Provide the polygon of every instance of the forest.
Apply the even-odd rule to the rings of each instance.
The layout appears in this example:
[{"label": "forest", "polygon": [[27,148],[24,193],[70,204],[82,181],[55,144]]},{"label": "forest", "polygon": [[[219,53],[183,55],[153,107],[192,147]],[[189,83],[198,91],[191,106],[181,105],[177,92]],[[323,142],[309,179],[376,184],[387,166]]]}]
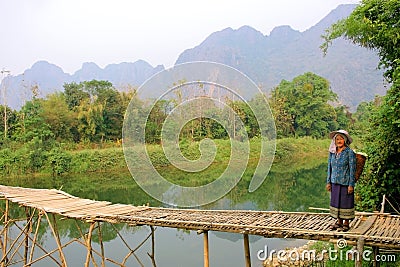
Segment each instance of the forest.
[{"label": "forest", "polygon": [[[18,173],[40,172],[45,165],[53,165],[55,175],[69,171],[67,151],[94,148],[117,147],[121,146],[122,130],[125,112],[129,103],[133,102],[137,110],[134,116],[144,116],[149,114],[146,124],[146,144],[160,144],[162,125],[171,110],[178,104],[176,99],[157,101],[154,106],[148,107],[145,101],[138,98],[136,88],[126,92],[119,92],[110,82],[93,80],[79,83],[65,83],[63,92],[49,95],[45,99],[34,97],[18,111],[7,108],[7,113],[1,112],[1,155],[0,170],[3,174]],[[267,97],[275,121],[277,137],[311,137],[319,139],[326,138],[329,132],[341,128],[350,129],[351,132],[362,132],[361,127],[368,121],[368,113],[375,103],[362,103],[358,111],[353,114],[344,106],[338,104],[337,95],[329,88],[329,81],[313,73],[306,73],[290,81],[282,81]],[[179,139],[191,142],[199,141],[204,138],[219,139],[229,139],[228,133],[218,122],[207,117],[190,120],[181,131]],[[226,99],[227,104],[239,117],[249,138],[256,138],[260,136],[260,128],[249,104],[265,106],[266,102],[260,101],[261,95],[257,95],[247,103],[243,101]],[[35,96],[39,87],[30,88]],[[212,112],[213,107],[208,107],[206,112]]]}]

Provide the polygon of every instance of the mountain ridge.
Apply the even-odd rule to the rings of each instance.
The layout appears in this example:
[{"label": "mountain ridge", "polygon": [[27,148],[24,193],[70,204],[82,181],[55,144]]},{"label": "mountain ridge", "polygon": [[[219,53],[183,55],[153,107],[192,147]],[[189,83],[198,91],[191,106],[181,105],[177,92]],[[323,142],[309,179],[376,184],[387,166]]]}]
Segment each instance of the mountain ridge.
[{"label": "mountain ridge", "polygon": [[[296,31],[289,26],[279,26],[274,28],[270,34],[258,39],[254,38],[246,43],[246,39],[232,45],[220,42],[216,37],[218,32],[214,34],[213,39],[209,38],[194,48],[185,50],[177,59],[176,64],[198,60],[206,60],[215,61],[229,65],[242,71],[259,84],[263,90],[268,91],[279,84],[283,80],[290,80],[307,72],[312,72],[325,78],[330,81],[332,90],[338,94],[340,102],[354,109],[360,102],[372,100],[377,95],[385,94],[385,89],[382,80],[382,71],[376,69],[380,60],[375,52],[355,45],[343,39],[335,40],[325,57],[320,47],[324,40],[320,37],[331,24],[349,15],[356,5],[340,5],[315,25],[303,32]],[[226,29],[220,32],[219,36],[226,39],[233,38],[239,30],[249,29],[243,27],[234,32]],[[251,34],[261,36],[254,30],[248,30],[247,36]],[[230,32],[232,36],[225,36]],[[260,40],[256,44],[254,40]],[[256,55],[252,53],[257,50]]]},{"label": "mountain ridge", "polygon": [[13,94],[7,93],[7,105],[14,109],[18,109],[22,107],[26,101],[32,98],[33,94],[30,88],[36,87],[38,90],[38,97],[44,97],[49,94],[63,91],[63,86],[65,83],[89,81],[94,79],[99,80],[106,80],[111,82],[114,86],[120,90],[124,90],[127,86],[138,86],[145,82],[151,76],[165,69],[163,65],[152,66],[144,60],[138,60],[132,63],[126,62],[106,65],[103,69],[93,62],[84,62],[81,68],[72,74],[65,73],[60,67],[45,60],[41,60],[34,63],[31,68],[24,71],[24,73],[16,76],[8,76],[2,81],[6,87],[8,92],[13,92]]},{"label": "mountain ridge", "polygon": [[[268,36],[249,26],[245,25],[235,30],[229,27],[212,33],[197,46],[184,50],[177,58],[175,64],[179,64],[194,61],[212,61],[228,65],[235,68],[244,73],[260,86],[263,91],[268,92],[283,80],[290,80],[307,72],[312,72],[325,78],[330,81],[332,90],[338,94],[340,102],[354,109],[360,102],[372,100],[378,94],[385,94],[382,71],[377,70],[379,59],[375,52],[357,46],[342,39],[336,40],[329,49],[328,54],[324,57],[320,47],[323,41],[321,36],[330,25],[340,19],[349,15],[356,5],[339,5],[315,25],[302,32],[293,29],[288,25],[276,26]],[[165,69],[163,65],[152,66],[144,60],[138,60],[134,62],[124,62],[106,65],[103,69],[93,62],[84,62],[81,68],[72,74],[65,73],[60,67],[46,61],[39,61],[34,64],[21,75],[7,77],[3,80],[8,91],[7,102],[10,107],[18,110],[32,95],[29,89],[36,85],[39,89],[39,96],[43,97],[50,93],[62,91],[64,83],[79,82],[96,79],[111,81],[116,88],[121,90],[128,85],[135,87],[139,86],[153,75]]]}]

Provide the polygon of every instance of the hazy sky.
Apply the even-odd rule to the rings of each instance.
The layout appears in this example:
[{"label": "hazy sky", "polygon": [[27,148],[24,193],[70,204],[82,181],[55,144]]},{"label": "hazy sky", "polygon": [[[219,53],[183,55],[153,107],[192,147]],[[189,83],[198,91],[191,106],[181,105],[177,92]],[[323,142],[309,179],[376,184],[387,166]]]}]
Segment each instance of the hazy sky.
[{"label": "hazy sky", "polygon": [[199,44],[212,33],[229,27],[236,29],[246,24],[267,35],[275,26],[290,25],[294,30],[304,31],[314,25],[340,4],[359,3],[359,0],[210,0],[195,1],[184,0],[144,0],[140,1],[128,0],[0,0],[0,69],[10,70],[12,75],[17,75],[29,68],[37,61],[44,60],[59,66],[66,72],[71,74],[80,69],[83,62],[94,62],[103,68],[110,63],[131,62],[142,59],[154,66],[162,64],[167,68],[174,64],[180,53]]}]

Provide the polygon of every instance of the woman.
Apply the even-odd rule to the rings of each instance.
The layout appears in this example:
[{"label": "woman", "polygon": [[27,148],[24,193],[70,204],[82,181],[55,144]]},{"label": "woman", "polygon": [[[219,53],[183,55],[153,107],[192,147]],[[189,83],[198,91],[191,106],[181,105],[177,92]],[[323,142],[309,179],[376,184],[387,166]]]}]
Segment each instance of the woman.
[{"label": "woman", "polygon": [[352,139],[346,130],[339,130],[330,133],[330,137],[332,140],[329,150],[328,171],[326,185],[326,189],[331,192],[330,207],[330,215],[337,219],[334,225],[330,226],[330,230],[349,231],[349,224],[350,220],[354,219],[354,191],[355,181],[356,159],[354,151],[348,147],[352,143]]}]

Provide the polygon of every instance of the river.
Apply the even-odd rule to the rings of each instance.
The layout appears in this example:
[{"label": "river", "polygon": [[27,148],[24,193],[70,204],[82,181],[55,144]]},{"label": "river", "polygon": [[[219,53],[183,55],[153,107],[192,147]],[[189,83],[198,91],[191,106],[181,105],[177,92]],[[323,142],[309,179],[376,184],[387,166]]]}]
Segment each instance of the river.
[{"label": "river", "polygon": [[[288,171],[288,168],[272,169],[261,187],[253,193],[247,192],[247,183],[241,182],[230,192],[225,196],[217,201],[201,208],[206,209],[237,209],[293,211],[310,211],[308,207],[329,207],[329,195],[325,190],[326,164],[315,164],[315,167],[300,168]],[[97,200],[104,200],[118,203],[138,205],[166,206],[153,199],[138,187],[127,170],[116,173],[94,173],[75,175],[67,175],[56,177],[36,177],[32,176],[15,178],[1,178],[0,183],[6,185],[40,188],[56,188],[76,196]],[[169,267],[185,266],[198,267],[203,266],[203,236],[198,234],[194,231],[189,231],[158,227],[155,231],[154,258],[156,266]],[[245,266],[242,234],[237,234],[215,232],[209,232],[210,266]],[[104,249],[107,256],[120,262],[129,252],[121,238],[132,248],[136,248],[150,233],[149,226],[133,227],[125,225],[115,225],[121,237],[110,224],[104,224],[102,228],[103,240],[106,240]],[[305,244],[305,240],[270,238],[265,238],[257,236],[250,236],[250,254],[253,266],[262,266],[262,262],[257,255],[259,251],[267,249],[271,251]],[[148,254],[152,252],[152,239],[148,239],[127,262],[127,266],[154,266]],[[83,266],[86,256],[86,249],[82,245],[74,244],[65,248],[65,253],[69,266]],[[59,220],[58,224],[61,238],[63,243],[79,235],[74,220]],[[56,247],[49,227],[43,227],[40,237],[43,245],[50,250]],[[41,260],[36,266],[55,266],[51,260]],[[15,227],[10,230],[10,235],[17,235]],[[80,224],[83,229],[87,228],[89,224]],[[95,241],[94,248],[101,250]],[[106,266],[117,266],[109,262]]]}]

